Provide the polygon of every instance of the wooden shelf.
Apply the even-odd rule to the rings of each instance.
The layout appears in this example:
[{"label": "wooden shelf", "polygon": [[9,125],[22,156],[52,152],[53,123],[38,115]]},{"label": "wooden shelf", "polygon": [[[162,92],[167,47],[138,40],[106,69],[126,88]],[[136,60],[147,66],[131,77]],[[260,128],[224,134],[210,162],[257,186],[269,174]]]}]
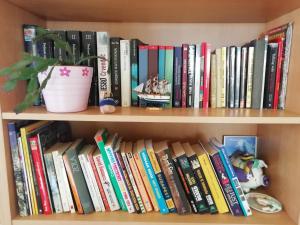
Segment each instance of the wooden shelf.
[{"label": "wooden shelf", "polygon": [[300,2],[297,0],[290,0],[283,3],[275,2],[271,0],[217,0],[153,0],[149,1],[141,0],[84,0],[72,0],[71,2],[68,0],[33,0],[29,1],[19,0],[9,0],[9,1],[22,8],[39,16],[48,20],[76,21],[129,22],[172,22],[197,23],[216,22],[225,23],[236,22],[240,23],[257,22],[267,22],[282,15],[300,7]]},{"label": "wooden shelf", "polygon": [[171,109],[153,110],[142,108],[137,108],[131,107],[127,108],[123,107],[117,107],[116,113],[103,115],[98,107],[91,107],[86,111],[75,113],[52,113],[48,112],[42,107],[32,107],[21,114],[16,114],[13,112],[2,112],[2,119],[13,120],[54,120],[77,121],[90,121],[113,122],[124,122],[169,123],[204,123],[239,124],[300,124],[300,115],[286,111],[276,110],[264,110],[242,109],[210,109],[206,110],[198,109]]},{"label": "wooden shelf", "polygon": [[238,225],[242,225],[246,224],[251,225],[295,225],[291,219],[288,216],[286,212],[281,212],[277,214],[263,214],[254,212],[254,215],[250,217],[235,217],[230,214],[221,215],[223,214],[211,215],[207,214],[201,215],[196,215],[194,214],[185,216],[181,216],[174,214],[162,215],[158,213],[136,214],[129,214],[126,212],[117,211],[119,212],[95,213],[89,215],[67,214],[56,214],[48,216],[42,215],[38,216],[20,217],[13,220],[12,225],[53,225],[53,223],[64,225],[70,224],[71,225],[83,225],[87,224],[104,225],[110,224],[111,225],[120,225],[118,224],[129,225],[135,224],[144,225],[160,224],[169,225],[220,225],[231,224]]}]

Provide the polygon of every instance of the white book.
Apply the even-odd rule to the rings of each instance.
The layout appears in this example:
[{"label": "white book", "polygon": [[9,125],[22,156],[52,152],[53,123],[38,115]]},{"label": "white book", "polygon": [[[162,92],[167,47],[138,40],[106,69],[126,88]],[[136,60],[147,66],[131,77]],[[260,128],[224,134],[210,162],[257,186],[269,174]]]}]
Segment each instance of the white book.
[{"label": "white book", "polygon": [[54,165],[57,177],[60,194],[64,212],[68,212],[75,213],[75,208],[70,188],[66,171],[64,164],[63,158],[63,154],[67,148],[72,144],[70,143],[63,143],[65,144],[60,144],[60,146],[57,150],[52,152],[53,159],[54,161]]},{"label": "white book", "polygon": [[195,58],[195,69],[194,86],[194,108],[199,108],[200,98],[200,88],[201,70],[201,48],[200,44],[198,44],[196,45]]},{"label": "white book", "polygon": [[222,103],[221,98],[222,100],[222,95],[223,79],[221,66],[222,64],[222,51],[220,48],[216,50],[216,61],[217,65],[216,76],[217,76],[216,81],[217,79],[216,88],[216,106],[217,108],[221,108],[222,107]]},{"label": "white book", "polygon": [[253,89],[252,85],[253,81],[254,63],[254,47],[249,47],[248,52],[248,62],[247,79],[246,97],[246,108],[251,108],[252,106],[252,89]]},{"label": "white book", "polygon": [[120,209],[120,205],[119,204],[114,190],[110,179],[107,171],[104,164],[102,156],[99,151],[95,151],[93,155],[94,162],[100,179],[103,189],[109,205],[111,211],[119,210]]},{"label": "white book", "polygon": [[130,41],[128,40],[120,40],[120,54],[121,74],[121,103],[122,107],[127,107],[131,106],[131,83],[130,64]]},{"label": "white book", "polygon": [[211,57],[211,83],[210,94],[211,108],[216,108],[217,106],[217,58],[216,54],[212,54]]},{"label": "white book", "polygon": [[222,83],[221,90],[221,107],[225,108],[227,105],[227,92],[230,90],[227,90],[227,48],[225,47],[223,47],[221,51],[221,85]]},{"label": "white book", "polygon": [[98,77],[99,97],[99,101],[100,101],[106,97],[109,97],[111,94],[111,74],[109,73],[110,59],[110,41],[109,34],[106,32],[98,32],[96,33],[97,39],[97,56],[102,58],[97,58],[98,70]]}]

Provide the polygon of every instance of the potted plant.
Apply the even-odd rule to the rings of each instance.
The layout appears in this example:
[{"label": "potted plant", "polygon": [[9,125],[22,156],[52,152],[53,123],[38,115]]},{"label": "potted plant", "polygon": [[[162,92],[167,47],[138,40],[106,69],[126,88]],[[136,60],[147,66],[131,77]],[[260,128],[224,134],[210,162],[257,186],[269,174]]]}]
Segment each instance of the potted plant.
[{"label": "potted plant", "polygon": [[82,62],[98,57],[94,56],[84,57],[81,56],[79,60],[75,62],[75,57],[68,42],[62,40],[56,33],[37,27],[37,36],[34,41],[38,41],[45,38],[52,40],[56,48],[60,48],[65,51],[67,56],[65,60],[62,60],[51,58],[46,59],[38,56],[33,56],[27,53],[23,53],[22,59],[16,63],[0,71],[0,76],[7,76],[7,80],[4,84],[4,91],[12,91],[16,86],[19,81],[27,81],[27,91],[24,99],[20,104],[16,106],[15,111],[17,113],[21,112],[32,105],[42,92],[44,99],[47,111],[54,112],[76,112],[85,110],[87,108],[89,95],[93,72],[93,67],[81,66]]}]

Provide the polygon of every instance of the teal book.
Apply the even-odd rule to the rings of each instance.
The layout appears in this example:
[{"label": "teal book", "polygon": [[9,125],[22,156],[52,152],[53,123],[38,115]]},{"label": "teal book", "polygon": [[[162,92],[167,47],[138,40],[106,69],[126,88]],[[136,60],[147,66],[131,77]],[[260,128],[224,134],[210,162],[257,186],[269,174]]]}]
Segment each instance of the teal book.
[{"label": "teal book", "polygon": [[[138,84],[142,84],[146,85],[148,77],[148,46],[144,45],[140,45],[139,48],[139,54],[138,59],[139,57],[138,72]],[[143,100],[139,99],[139,106],[144,107],[146,106],[146,104]]]},{"label": "teal book", "polygon": [[131,80],[131,105],[134,106],[138,106],[138,98],[137,94],[133,91],[138,85],[138,81],[139,69],[138,67],[139,63],[138,64],[139,56],[139,45],[143,43],[140,40],[136,39],[131,39],[130,42],[130,54]]},{"label": "teal book", "polygon": [[166,50],[165,46],[159,46],[158,64],[158,77],[159,81],[164,80],[165,78],[165,62],[166,54]]},{"label": "teal book", "polygon": [[159,209],[162,214],[166,214],[170,212],[169,211],[168,207],[164,198],[157,179],[153,168],[146,149],[144,140],[140,140],[138,141],[137,142],[137,149],[140,156],[142,160],[141,159],[143,166],[144,167],[151,186],[158,204]]},{"label": "teal book", "polygon": [[[166,46],[165,61],[165,80],[168,81],[169,84],[171,84],[171,87],[173,87],[173,67],[174,51],[174,47],[172,46]],[[170,90],[170,101],[166,106],[167,108],[171,108],[172,107],[173,97],[172,88]]]}]

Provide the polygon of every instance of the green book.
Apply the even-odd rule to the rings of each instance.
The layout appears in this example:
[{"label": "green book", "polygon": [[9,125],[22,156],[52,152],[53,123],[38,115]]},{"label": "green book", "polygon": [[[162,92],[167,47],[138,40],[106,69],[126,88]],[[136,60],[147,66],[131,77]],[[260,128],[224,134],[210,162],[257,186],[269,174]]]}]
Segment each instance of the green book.
[{"label": "green book", "polygon": [[127,208],[120,189],[113,171],[109,162],[109,160],[105,150],[105,144],[107,140],[108,133],[106,129],[101,129],[95,134],[94,138],[101,153],[104,163],[113,186],[118,200],[121,208],[122,210],[127,211]]},{"label": "green book", "polygon": [[170,101],[166,106],[167,108],[171,108],[173,100],[172,101],[173,95],[172,91],[173,85],[173,69],[174,47],[172,46],[166,46],[165,61],[165,80],[171,85],[170,94]]}]

